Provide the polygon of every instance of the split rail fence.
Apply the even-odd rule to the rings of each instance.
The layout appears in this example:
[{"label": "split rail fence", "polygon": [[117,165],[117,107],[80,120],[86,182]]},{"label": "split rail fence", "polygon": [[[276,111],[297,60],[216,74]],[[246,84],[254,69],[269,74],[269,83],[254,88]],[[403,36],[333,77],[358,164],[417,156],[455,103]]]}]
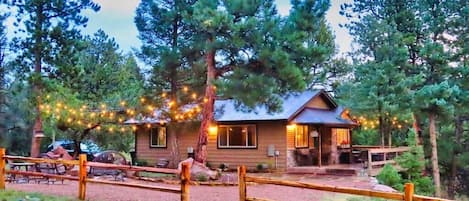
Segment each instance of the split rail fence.
[{"label": "split rail fence", "polygon": [[[96,183],[137,188],[146,189],[180,194],[180,201],[188,201],[189,199],[190,171],[189,164],[182,164],[182,168],[181,172],[174,169],[143,167],[124,165],[120,165],[92,162],[88,162],[86,159],[86,154],[80,154],[79,160],[65,160],[59,159],[59,160],[40,158],[35,158],[5,155],[6,151],[4,148],[0,148],[0,190],[4,190],[6,185],[5,184],[7,174],[14,175],[32,176],[65,180],[78,181],[78,198],[81,200],[85,200],[86,192],[86,183]],[[104,168],[109,169],[126,170],[141,171],[162,173],[171,174],[180,174],[180,188],[175,188],[140,184],[101,180],[87,178],[87,167]],[[6,160],[26,161],[33,163],[41,163],[58,164],[78,166],[78,176],[74,176],[51,174],[39,172],[16,170],[6,170]]]},{"label": "split rail fence", "polygon": [[338,193],[342,193],[356,195],[365,196],[395,200],[410,201],[451,201],[446,199],[423,196],[414,194],[414,185],[411,183],[406,183],[404,193],[392,192],[385,192],[369,190],[353,188],[331,186],[329,185],[323,185],[291,181],[287,181],[267,178],[247,176],[246,173],[246,167],[241,165],[238,169],[238,173],[239,193],[240,201],[270,201],[267,199],[257,198],[251,197],[247,197],[247,187],[246,183],[251,182],[263,184],[269,184],[285,186],[318,190]]}]

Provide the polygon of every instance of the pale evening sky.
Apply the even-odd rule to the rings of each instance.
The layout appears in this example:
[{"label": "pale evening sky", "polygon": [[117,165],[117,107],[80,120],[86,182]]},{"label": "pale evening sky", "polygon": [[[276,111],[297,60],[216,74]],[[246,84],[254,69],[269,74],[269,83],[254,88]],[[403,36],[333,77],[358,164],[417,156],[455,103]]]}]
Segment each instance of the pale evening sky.
[{"label": "pale evening sky", "polygon": [[[99,28],[103,29],[106,33],[112,37],[114,37],[124,52],[128,52],[132,50],[132,48],[139,48],[141,44],[140,40],[137,37],[138,33],[133,20],[135,16],[135,10],[141,0],[94,0],[101,5],[101,10],[97,13],[86,10],[86,14],[89,18],[88,26],[84,29],[84,33],[89,34],[95,33]],[[352,39],[347,30],[338,26],[346,22],[346,17],[339,15],[340,5],[346,2],[351,2],[351,0],[331,0],[331,6],[326,17],[336,37],[335,41],[340,54],[344,54],[351,51],[351,43]],[[290,0],[276,0],[278,12],[283,15],[288,15],[290,8]]]}]

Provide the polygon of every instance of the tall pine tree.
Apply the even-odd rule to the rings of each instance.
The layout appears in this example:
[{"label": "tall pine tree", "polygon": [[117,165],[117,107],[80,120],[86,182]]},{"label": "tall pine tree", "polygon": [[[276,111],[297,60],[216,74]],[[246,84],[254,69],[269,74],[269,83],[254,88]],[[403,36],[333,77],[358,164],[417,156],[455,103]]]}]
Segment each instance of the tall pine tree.
[{"label": "tall pine tree", "polygon": [[[17,8],[16,23],[20,32],[25,32],[24,37],[17,37],[13,39],[14,43],[14,50],[18,56],[16,60],[21,69],[17,70],[26,74],[33,88],[33,101],[38,105],[40,104],[41,88],[41,82],[43,75],[48,73],[54,68],[54,64],[58,59],[59,52],[74,48],[70,44],[70,40],[79,36],[78,26],[85,26],[88,20],[81,12],[86,9],[91,9],[97,11],[101,8],[90,0],[61,0],[57,1],[47,0],[32,0],[28,1],[14,0],[7,0],[7,5]],[[40,138],[34,136],[42,131],[42,124],[38,107],[34,112],[36,115],[35,122],[32,133],[31,156],[36,156],[39,154]]]},{"label": "tall pine tree", "polygon": [[310,75],[313,65],[325,62],[334,51],[331,33],[325,24],[324,15],[329,6],[329,1],[292,1],[292,9],[289,16],[285,18],[279,16],[272,1],[260,1],[238,0],[226,1],[200,0],[194,4],[192,12],[188,13],[185,17],[195,30],[191,39],[193,47],[201,49],[207,75],[202,116],[195,159],[200,162],[205,162],[207,157],[206,145],[209,125],[213,123],[214,103],[216,95],[237,100],[240,107],[246,109],[251,109],[257,106],[263,106],[272,111],[280,111],[281,97],[292,91],[300,91],[305,89],[312,79]]}]

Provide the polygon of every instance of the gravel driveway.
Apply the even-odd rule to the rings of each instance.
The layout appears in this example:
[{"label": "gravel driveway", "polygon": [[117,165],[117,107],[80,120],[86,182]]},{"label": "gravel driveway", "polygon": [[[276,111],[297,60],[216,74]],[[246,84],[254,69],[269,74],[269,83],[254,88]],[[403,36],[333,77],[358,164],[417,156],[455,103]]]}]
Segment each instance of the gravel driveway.
[{"label": "gravel driveway", "polygon": [[[108,185],[87,183],[86,200],[97,201],[152,201],[156,200],[167,201],[175,201],[181,199],[177,194],[141,189]],[[271,185],[257,184],[247,186],[247,192],[249,197],[264,198],[280,201],[288,201],[293,200],[297,201],[328,200],[345,200],[348,196],[341,194],[305,189]],[[190,186],[190,200],[197,201],[232,201],[239,200],[237,186]],[[64,185],[59,182],[55,184],[33,184],[35,183],[24,184],[8,183],[6,189],[12,189],[31,192],[40,192],[46,194],[76,197],[78,191],[77,182],[73,181],[64,181]],[[370,189],[371,185],[368,179],[352,177],[318,177],[291,175],[293,176],[282,176],[282,179],[325,184],[330,185],[343,186]],[[178,185],[163,184],[161,183],[152,183],[152,185],[175,187]],[[126,182],[135,182],[140,183],[143,181],[129,180]]]}]

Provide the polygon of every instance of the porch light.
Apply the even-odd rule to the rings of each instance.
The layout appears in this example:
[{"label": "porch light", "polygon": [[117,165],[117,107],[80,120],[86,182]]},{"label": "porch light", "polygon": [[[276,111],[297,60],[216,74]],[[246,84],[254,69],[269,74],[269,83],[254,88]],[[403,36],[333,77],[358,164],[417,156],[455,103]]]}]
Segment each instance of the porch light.
[{"label": "porch light", "polygon": [[287,128],[288,130],[292,130],[296,128],[296,124],[291,124],[286,126],[288,127]]},{"label": "porch light", "polygon": [[216,135],[217,133],[217,126],[210,126],[209,129],[209,134]]}]

